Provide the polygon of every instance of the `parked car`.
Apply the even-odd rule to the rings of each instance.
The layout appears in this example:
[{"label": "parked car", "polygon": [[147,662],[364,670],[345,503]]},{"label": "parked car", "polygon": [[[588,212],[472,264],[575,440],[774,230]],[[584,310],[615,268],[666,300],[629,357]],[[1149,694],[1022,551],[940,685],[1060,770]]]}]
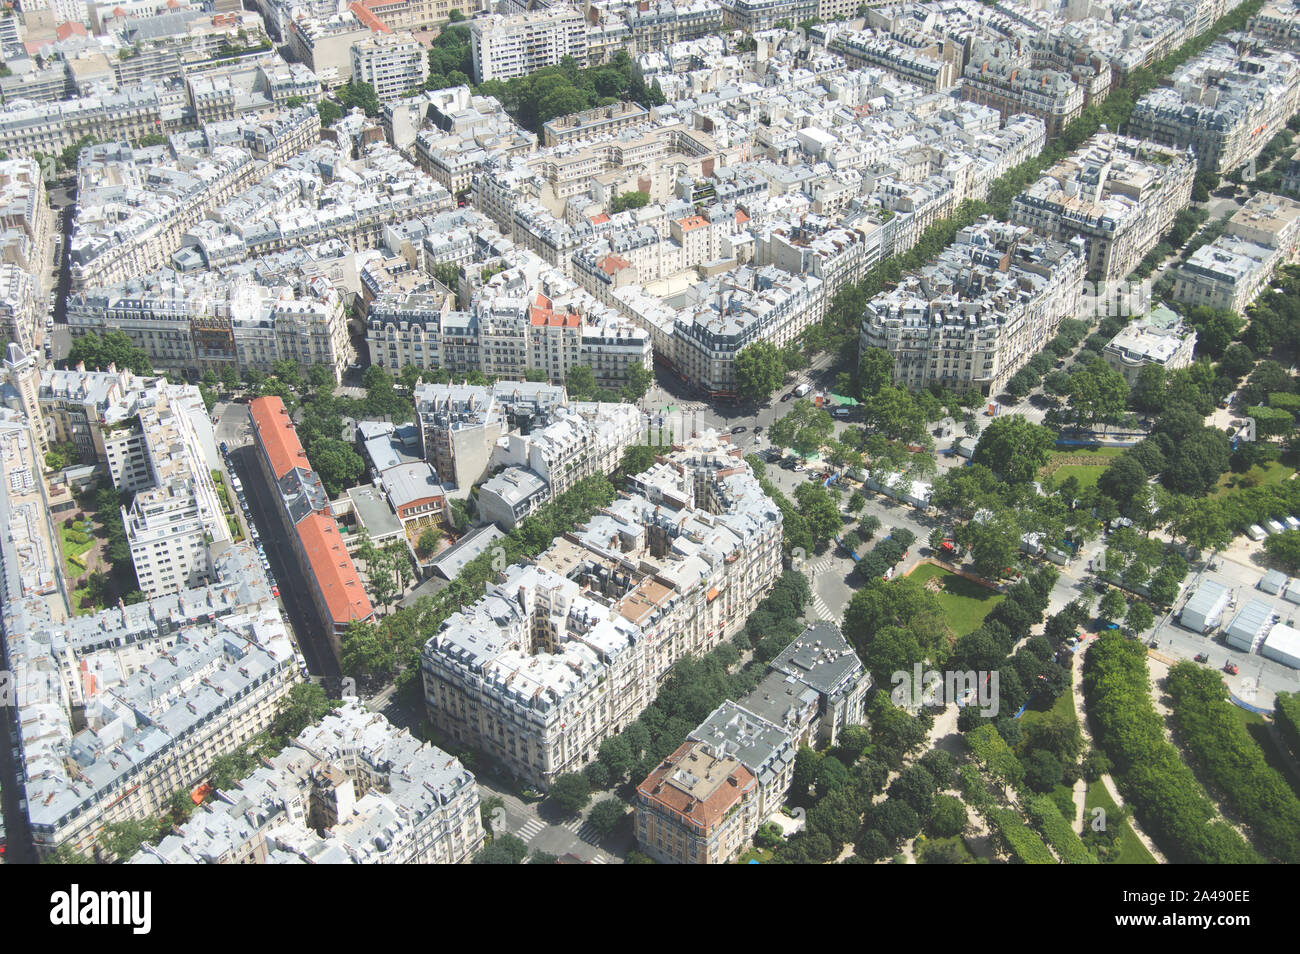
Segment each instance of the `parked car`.
[{"label": "parked car", "polygon": [[732,427],[730,433],[734,435],[745,433],[749,429],[743,425],[739,425]]},{"label": "parked car", "polygon": [[787,392],[787,393],[781,396],[780,401],[785,402],[791,399],[793,395],[791,392]]},{"label": "parked car", "polygon": [[763,428],[761,425],[757,425],[752,429],[755,435],[761,434],[763,432]]}]

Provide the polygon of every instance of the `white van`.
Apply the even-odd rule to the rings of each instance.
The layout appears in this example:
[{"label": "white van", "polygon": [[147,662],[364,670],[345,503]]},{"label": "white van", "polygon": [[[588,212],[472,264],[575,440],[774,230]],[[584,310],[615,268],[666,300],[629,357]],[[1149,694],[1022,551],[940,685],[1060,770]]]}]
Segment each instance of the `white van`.
[{"label": "white van", "polygon": [[800,398],[809,393],[812,386],[806,383],[802,383],[795,388],[793,392],[795,396]]},{"label": "white van", "polygon": [[1258,525],[1252,525],[1246,529],[1247,535],[1253,540],[1258,542],[1264,539],[1267,535],[1263,529]]}]

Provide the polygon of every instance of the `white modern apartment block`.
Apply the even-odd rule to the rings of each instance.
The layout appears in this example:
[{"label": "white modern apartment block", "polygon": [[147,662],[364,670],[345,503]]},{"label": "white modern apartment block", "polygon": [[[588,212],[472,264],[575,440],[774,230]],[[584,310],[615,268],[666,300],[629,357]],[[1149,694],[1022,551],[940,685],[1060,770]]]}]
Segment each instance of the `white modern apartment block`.
[{"label": "white modern apartment block", "polygon": [[424,83],[429,74],[427,51],[410,33],[374,33],[353,43],[351,47],[351,73],[354,81],[368,83],[373,86],[381,104],[400,99],[403,93]]},{"label": "white modern apartment block", "polygon": [[1015,224],[1028,226],[1060,242],[1077,235],[1084,237],[1088,247],[1088,279],[1099,282],[1124,280],[1172,225],[1178,213],[1189,204],[1196,171],[1196,157],[1190,149],[1177,149],[1103,133],[1093,136],[1078,152],[1047,170],[1042,177],[1012,201],[1009,218]]},{"label": "white modern apartment block", "polygon": [[135,864],[454,864],[469,862],[485,840],[475,778],[456,758],[412,736],[350,698],[341,707],[306,729],[284,750],[205,804],[179,831],[162,839],[157,846],[144,846],[130,861]]},{"label": "white modern apartment block", "polygon": [[1146,315],[1131,322],[1115,336],[1103,350],[1102,356],[1108,366],[1122,375],[1130,386],[1136,383],[1143,367],[1153,363],[1169,371],[1190,366],[1193,362],[1196,339],[1196,331],[1184,323],[1179,315],[1160,303]]},{"label": "white modern apartment block", "polygon": [[[137,491],[130,507],[122,510],[127,537],[141,590],[149,597],[197,586],[210,578],[209,546],[231,542],[231,535],[215,488],[205,448],[214,446],[215,441],[203,401],[196,387],[167,385],[160,382],[138,399],[138,439],[124,436],[119,442],[132,456],[142,446],[153,486]],[[114,434],[105,444],[112,461],[119,443]],[[116,432],[127,436],[131,429]]]},{"label": "white modern apartment block", "polygon": [[475,18],[471,26],[471,42],[475,82],[482,83],[492,79],[504,80],[527,75],[543,67],[556,65],[567,55],[582,63],[587,61],[587,29],[581,13],[574,9],[556,6],[546,10],[502,16],[498,14]]},{"label": "white modern apartment block", "polygon": [[1202,305],[1242,313],[1267,285],[1278,267],[1294,262],[1300,254],[1300,202],[1267,193],[1258,193],[1230,219],[1223,234],[1213,242],[1198,249],[1175,272],[1174,299],[1193,307]]},{"label": "white modern apartment block", "polygon": [[452,616],[428,642],[421,657],[429,719],[446,737],[480,749],[523,780],[546,787],[560,774],[577,770],[595,758],[600,742],[620,731],[648,705],[676,658],[706,652],[735,632],[780,573],[781,513],[762,492],[736,447],[711,432],[675,449],[634,480],[635,490],[560,539],[532,564],[512,566],[482,600]]},{"label": "white modern apartment block", "polygon": [[1031,229],[985,219],[959,232],[956,241],[919,272],[907,275],[895,288],[879,295],[868,304],[863,320],[859,346],[883,348],[893,357],[894,383],[915,390],[936,382],[957,392],[973,388],[988,396],[999,394],[1008,379],[1050,340],[1061,320],[1078,312],[1087,256],[1081,237],[1062,243],[1039,237]]},{"label": "white modern apartment block", "polygon": [[597,474],[610,474],[617,468],[626,449],[637,443],[644,431],[641,410],[634,405],[587,402],[573,402],[552,411],[548,424],[531,428],[528,433],[510,433],[499,439],[491,458],[492,466],[529,469],[546,483],[546,499],[551,499],[565,492],[582,479]]}]

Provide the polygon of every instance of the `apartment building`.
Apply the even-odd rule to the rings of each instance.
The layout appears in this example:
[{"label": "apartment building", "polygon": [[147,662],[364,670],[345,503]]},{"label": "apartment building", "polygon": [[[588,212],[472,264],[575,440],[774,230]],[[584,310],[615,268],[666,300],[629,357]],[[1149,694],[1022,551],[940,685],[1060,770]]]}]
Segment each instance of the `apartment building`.
[{"label": "apartment building", "polygon": [[496,14],[475,18],[471,25],[471,44],[475,83],[481,83],[495,79],[504,80],[527,75],[543,67],[557,65],[566,55],[582,63],[587,63],[587,28],[582,16],[576,9],[558,6],[528,14],[519,13],[506,16]]},{"label": "apartment building", "polygon": [[1300,254],[1300,202],[1279,196],[1259,192],[1230,219],[1222,235],[1213,242],[1199,248],[1176,269],[1173,297],[1191,307],[1203,306],[1241,313],[1265,288],[1279,266],[1295,262]]},{"label": "apartment building", "polygon": [[881,68],[910,83],[932,92],[946,92],[956,87],[962,81],[963,45],[951,41],[913,38],[911,42],[872,31],[858,32],[842,31],[836,33],[828,46],[829,50],[843,56],[850,68],[858,69],[876,67]]},{"label": "apartment building", "polygon": [[760,824],[782,808],[792,783],[795,759],[799,746],[833,742],[845,726],[866,724],[865,701],[872,683],[861,662],[834,623],[813,623],[771,662],[767,675],[743,700],[724,702],[689,735],[687,742],[667,758],[637,787],[636,834],[639,847],[660,862],[682,864],[727,864],[749,845]]},{"label": "apartment building", "polygon": [[120,330],[148,355],[155,369],[196,374],[233,368],[242,375],[250,369],[270,374],[276,361],[291,360],[306,368],[318,364],[331,368],[337,381],[353,358],[343,299],[338,289],[319,275],[229,267],[219,272],[176,273],[163,271],[111,286],[89,286],[69,297],[65,312],[72,337]]},{"label": "apartment building", "polygon": [[159,378],[134,397],[135,415],[103,436],[108,471],[117,490],[135,493],[129,507],[122,508],[122,518],[140,589],[150,598],[203,584],[211,578],[210,548],[233,540],[217,494],[205,448],[215,446],[210,420],[196,386],[169,385]]},{"label": "apartment building", "polygon": [[719,0],[718,4],[722,12],[722,27],[727,30],[739,29],[749,32],[772,30],[783,20],[792,27],[818,16],[819,8],[817,0]]},{"label": "apartment building", "polygon": [[617,390],[628,382],[632,367],[650,368],[651,354],[650,334],[597,301],[534,255],[523,253],[513,260],[519,262],[500,271],[473,293],[469,312],[453,311],[448,299],[420,292],[380,295],[372,302],[367,318],[367,337],[372,363],[395,371],[409,364],[461,374],[476,371],[497,378],[523,378],[528,371],[542,371],[548,380],[561,385],[574,367],[589,366],[599,386]]},{"label": "apartment building", "polygon": [[526,432],[511,432],[499,439],[491,455],[492,467],[525,468],[539,476],[546,484],[546,499],[552,499],[565,492],[579,481],[593,475],[612,473],[618,466],[627,448],[637,443],[644,431],[641,412],[635,405],[589,402],[572,402],[551,410],[546,423],[534,422]]},{"label": "apartment building", "polygon": [[261,475],[276,492],[280,519],[290,537],[317,613],[337,652],[341,636],[352,622],[372,619],[373,608],[342,538],[320,478],[312,470],[282,399],[272,396],[255,399],[249,406]]},{"label": "apartment building", "polygon": [[1147,139],[1182,148],[1194,148],[1201,169],[1223,174],[1236,170],[1255,157],[1300,107],[1300,61],[1295,54],[1256,44],[1241,47],[1222,39],[1174,72],[1170,85],[1152,90],[1136,104],[1125,130],[1132,138]]},{"label": "apartment building", "polygon": [[687,741],[674,751],[637,787],[637,838],[639,847],[658,862],[670,864],[730,864],[748,846],[758,826],[759,787],[753,775],[734,757],[714,755],[703,743]]},{"label": "apartment building", "polygon": [[1056,70],[1031,68],[1028,57],[1013,56],[1009,43],[992,44],[976,43],[962,76],[960,91],[962,99],[996,108],[1004,120],[1012,115],[1025,114],[1034,116],[1044,121],[1048,142],[1054,140],[1066,126],[1081,114],[1085,106],[1085,90],[1067,74]]},{"label": "apartment building", "polygon": [[780,512],[761,491],[737,448],[711,432],[677,447],[634,481],[634,490],[555,543],[533,563],[510,567],[483,599],[449,618],[426,645],[421,659],[429,718],[446,737],[477,747],[523,780],[546,788],[558,775],[578,770],[594,758],[601,741],[620,731],[648,705],[676,658],[705,652],[737,630],[780,572]]},{"label": "apartment building", "polygon": [[456,758],[394,726],[353,699],[349,699],[315,725],[308,727],[287,747],[229,789],[218,791],[176,833],[167,835],[155,846],[145,844],[130,862],[136,864],[457,864],[469,862],[485,841],[475,778]]},{"label": "apartment building", "polygon": [[[29,825],[38,856],[44,858],[60,846],[108,860],[96,843],[106,824],[158,817],[176,792],[187,792],[207,775],[215,758],[226,755],[269,727],[290,687],[300,679],[293,645],[276,608],[255,551],[237,544],[214,557],[214,583],[79,617],[71,617],[59,587],[40,591],[39,577],[25,570],[30,585],[7,590],[3,615],[6,657],[19,690],[17,708],[11,709]],[[20,518],[24,536],[6,534],[3,550],[6,577],[31,563],[33,537],[24,534],[36,528],[30,491],[12,489],[2,505],[6,522]],[[0,424],[0,442],[13,433]]]},{"label": "apartment building", "polygon": [[1190,366],[1193,362],[1196,339],[1196,331],[1184,323],[1179,315],[1160,303],[1146,315],[1129,323],[1103,349],[1102,356],[1108,366],[1122,375],[1130,387],[1136,383],[1144,366],[1155,364],[1169,371]]},{"label": "apartment building", "polygon": [[1085,272],[1086,250],[1082,237],[1063,243],[1040,237],[1027,228],[985,219],[959,232],[956,241],[919,273],[906,276],[895,288],[877,296],[867,305],[859,345],[885,349],[893,358],[893,382],[913,390],[937,382],[958,392],[975,388],[985,395],[997,395],[1014,373],[1049,341],[1062,319],[1077,314]]},{"label": "apartment building", "polygon": [[1196,157],[1191,150],[1168,147],[1102,132],[1093,136],[1076,153],[1048,168],[1040,179],[1012,201],[1009,220],[1015,224],[1028,226],[1060,242],[1079,235],[1087,242],[1088,259],[1087,276],[1091,282],[1113,282],[1125,279],[1173,224],[1177,214],[1189,204],[1196,171]]},{"label": "apartment building", "polygon": [[373,33],[351,45],[351,74],[354,81],[370,83],[381,103],[400,99],[405,92],[424,83],[430,73],[426,49],[409,33]]}]

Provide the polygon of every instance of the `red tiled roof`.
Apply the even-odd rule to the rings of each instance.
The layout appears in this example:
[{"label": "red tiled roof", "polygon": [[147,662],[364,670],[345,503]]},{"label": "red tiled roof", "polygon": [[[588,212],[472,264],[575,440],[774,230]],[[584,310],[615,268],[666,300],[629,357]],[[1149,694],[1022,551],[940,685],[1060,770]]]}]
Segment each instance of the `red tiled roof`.
[{"label": "red tiled roof", "polygon": [[750,221],[750,217],[742,209],[737,209],[736,214],[736,220],[737,224],[743,224]]},{"label": "red tiled roof", "polygon": [[530,308],[530,324],[535,327],[543,326],[577,328],[580,324],[580,316],[573,312],[557,314],[552,308],[552,301],[542,293],[538,293],[535,304]]},{"label": "red tiled roof", "polygon": [[678,220],[678,224],[682,227],[682,231],[688,231],[709,225],[708,221],[701,216],[695,215]]},{"label": "red tiled roof", "polygon": [[606,213],[602,213],[590,218],[591,223],[596,225],[605,223],[610,221],[610,216]]},{"label": "red tiled roof", "polygon": [[688,740],[662,762],[638,787],[638,794],[648,801],[656,803],[665,814],[675,815],[680,823],[709,831],[751,790],[755,782],[754,776],[742,765],[737,764],[722,784],[718,786],[702,801],[669,781],[677,766],[699,743]]},{"label": "red tiled roof", "polygon": [[619,256],[611,254],[602,259],[598,264],[602,271],[612,276],[616,272],[625,268],[630,267],[630,262]]},{"label": "red tiled roof", "polygon": [[363,2],[351,2],[349,8],[358,20],[372,32],[385,33],[392,33],[391,29]]},{"label": "red tiled roof", "polygon": [[57,26],[55,32],[56,40],[61,41],[65,40],[75,35],[80,36],[87,36],[87,31],[84,25],[78,22],[70,21],[65,21]]},{"label": "red tiled roof", "polygon": [[373,614],[373,609],[367,597],[354,564],[346,549],[335,521],[332,517],[313,512],[297,524],[298,534],[313,575],[322,594],[335,628],[344,626],[352,620],[365,620]]},{"label": "red tiled roof", "polygon": [[310,469],[310,465],[282,400],[277,396],[255,398],[250,404],[250,412],[255,430],[268,458],[273,474],[277,480],[296,467]]}]

